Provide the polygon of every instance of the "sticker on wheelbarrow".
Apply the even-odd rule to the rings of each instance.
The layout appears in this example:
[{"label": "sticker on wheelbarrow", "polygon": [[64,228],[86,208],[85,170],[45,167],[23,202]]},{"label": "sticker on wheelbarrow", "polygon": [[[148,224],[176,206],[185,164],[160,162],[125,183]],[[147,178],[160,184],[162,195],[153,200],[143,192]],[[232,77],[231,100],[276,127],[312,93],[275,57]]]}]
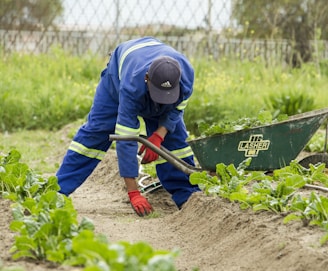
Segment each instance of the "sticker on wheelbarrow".
[{"label": "sticker on wheelbarrow", "polygon": [[263,135],[261,134],[253,134],[255,135],[251,135],[248,141],[240,141],[238,147],[238,151],[244,151],[245,153],[245,157],[257,157],[259,152],[259,151],[263,151],[268,150],[270,144],[270,140],[263,140]]}]

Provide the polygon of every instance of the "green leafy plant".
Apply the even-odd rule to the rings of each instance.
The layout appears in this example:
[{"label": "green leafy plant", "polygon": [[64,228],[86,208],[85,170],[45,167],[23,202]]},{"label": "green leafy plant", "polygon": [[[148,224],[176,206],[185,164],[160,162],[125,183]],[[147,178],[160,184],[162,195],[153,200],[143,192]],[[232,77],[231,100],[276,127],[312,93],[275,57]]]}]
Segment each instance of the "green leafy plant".
[{"label": "green leafy plant", "polygon": [[112,244],[108,242],[104,236],[96,236],[92,231],[84,231],[79,235],[72,239],[72,250],[75,256],[64,262],[67,264],[76,266],[80,265],[87,266],[86,270],[106,270],[101,267],[110,266],[111,270],[127,270],[136,271],[150,270],[148,271],[163,270],[172,271],[176,270],[173,264],[173,258],[177,255],[177,251],[173,252],[170,254],[164,251],[156,251],[147,244],[143,242],[138,242],[133,244],[123,241]]},{"label": "green leafy plant", "polygon": [[214,177],[205,171],[192,173],[190,176],[190,181],[192,185],[197,185],[208,195],[219,195],[225,198],[229,198],[232,193],[241,192],[245,184],[246,184],[254,178],[257,173],[256,173],[250,177],[245,175],[245,169],[251,163],[251,158],[247,159],[237,168],[232,164],[226,166],[225,164],[221,163],[216,166],[216,174]]},{"label": "green leafy plant", "polygon": [[275,118],[274,119],[270,111],[260,111],[256,117],[249,118],[245,117],[234,121],[224,121],[216,123],[210,125],[205,122],[199,123],[199,129],[202,136],[209,136],[217,134],[228,133],[252,128],[272,124],[281,121],[285,120],[289,117],[286,115],[280,115]]},{"label": "green leafy plant", "polygon": [[[56,177],[51,177],[47,180],[34,173],[28,166],[28,165],[20,162],[21,154],[16,150],[12,150],[8,155],[4,156],[0,154],[0,173],[1,195],[9,198],[15,201],[23,201],[27,198],[36,198],[47,191],[58,191],[59,187],[56,181]],[[11,196],[11,191],[18,195],[15,196]]]},{"label": "green leafy plant", "polygon": [[269,95],[269,97],[266,101],[267,106],[272,109],[274,117],[280,114],[285,114],[289,116],[309,111],[314,110],[316,107],[314,98],[309,94],[304,92],[294,91],[290,91],[286,93],[282,93],[279,95],[273,94]]},{"label": "green leafy plant", "polygon": [[297,220],[301,220],[306,227],[309,224],[318,226],[324,229],[327,233],[323,235],[320,241],[322,245],[328,241],[328,197],[320,196],[312,192],[309,197],[302,197],[301,195],[297,195],[293,200],[290,208],[292,212],[284,218],[284,223],[287,223],[291,221]]},{"label": "green leafy plant", "polygon": [[126,242],[111,243],[103,236],[94,233],[94,225],[89,219],[84,218],[79,222],[71,199],[62,194],[58,193],[59,188],[56,177],[44,179],[35,174],[27,165],[20,162],[21,154],[14,149],[6,156],[0,155],[0,179],[1,195],[13,201],[12,208],[13,220],[10,224],[10,229],[17,234],[13,245],[10,251],[13,255],[13,259],[26,258],[37,260],[45,260],[60,264],[84,266],[86,270],[128,270],[153,271],[161,270],[175,271],[173,259],[178,255],[178,251],[155,251],[150,245],[141,242],[134,244]]},{"label": "green leafy plant", "polygon": [[70,199],[54,191],[49,191],[41,195],[39,201],[32,198],[27,199],[21,204],[16,202],[13,206],[13,215],[14,219],[9,226],[11,230],[20,234],[15,239],[15,243],[11,250],[14,254],[12,258],[16,259],[22,257],[29,257],[40,260],[45,259],[56,262],[63,262],[70,254],[69,248],[73,237],[79,234],[80,230],[93,230],[94,226],[90,220],[83,218],[80,225],[77,220],[77,214],[72,204]]},{"label": "green leafy plant", "polygon": [[57,179],[53,177],[48,178],[47,180],[36,174],[29,168],[27,164],[20,162],[21,155],[18,151],[14,149],[6,156],[0,156],[0,181],[1,189],[0,191],[5,197],[14,201],[23,201],[26,197],[31,198],[39,195],[49,190],[53,190],[58,191],[59,187],[57,183]]},{"label": "green leafy plant", "polygon": [[312,152],[324,152],[324,150],[326,142],[326,137],[325,132],[319,130],[318,132],[314,134],[314,135],[305,146],[305,151]]}]

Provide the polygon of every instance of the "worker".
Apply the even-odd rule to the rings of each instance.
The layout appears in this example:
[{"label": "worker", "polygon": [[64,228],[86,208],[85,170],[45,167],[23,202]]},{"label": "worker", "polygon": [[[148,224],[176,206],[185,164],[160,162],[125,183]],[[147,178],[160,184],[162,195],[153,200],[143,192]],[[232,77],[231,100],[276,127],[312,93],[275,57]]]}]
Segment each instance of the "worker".
[{"label": "worker", "polygon": [[[194,159],[192,151],[186,140],[188,135],[183,118],[183,112],[193,91],[194,73],[192,66],[184,55],[168,45],[152,37],[144,37],[120,43],[111,54],[107,67],[101,72],[101,76],[86,123],[81,126],[71,143],[60,167],[56,174],[61,193],[68,196],[78,188],[94,170],[97,165],[104,157],[112,142],[109,139],[109,134],[140,136],[140,118],[144,119],[148,140],[158,147],[162,145],[175,155],[194,166]],[[138,154],[143,155],[141,163],[145,164],[157,160],[156,165],[157,176],[165,190],[169,192],[178,208],[182,206],[194,192],[200,191],[198,187],[189,183],[189,176],[176,168],[168,162],[159,158],[157,153],[143,145],[138,149],[138,141],[117,141],[116,148],[120,176],[124,179],[127,192],[132,207],[139,216],[147,215],[153,212],[153,208],[145,197],[140,193],[136,180],[139,171]]]}]

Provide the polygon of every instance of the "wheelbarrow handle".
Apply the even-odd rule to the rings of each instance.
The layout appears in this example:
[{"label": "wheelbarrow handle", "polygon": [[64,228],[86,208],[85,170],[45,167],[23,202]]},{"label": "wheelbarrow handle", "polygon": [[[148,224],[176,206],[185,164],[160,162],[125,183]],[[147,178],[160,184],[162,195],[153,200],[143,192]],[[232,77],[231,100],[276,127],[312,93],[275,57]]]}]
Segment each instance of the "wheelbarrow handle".
[{"label": "wheelbarrow handle", "polygon": [[174,166],[178,169],[185,173],[189,175],[190,174],[198,171],[202,171],[202,169],[194,167],[183,160],[177,157],[164,147],[162,146],[159,148],[155,145],[142,136],[118,135],[114,134],[110,134],[109,136],[109,140],[112,141],[116,140],[117,141],[136,141],[144,145],[150,149],[155,152]]}]

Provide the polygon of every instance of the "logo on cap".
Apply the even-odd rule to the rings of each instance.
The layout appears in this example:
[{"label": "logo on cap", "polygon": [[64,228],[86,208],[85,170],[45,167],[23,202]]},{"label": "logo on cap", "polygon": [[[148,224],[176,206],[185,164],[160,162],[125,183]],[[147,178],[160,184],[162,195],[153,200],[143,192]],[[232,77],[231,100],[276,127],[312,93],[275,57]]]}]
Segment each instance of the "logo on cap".
[{"label": "logo on cap", "polygon": [[168,81],[165,82],[160,85],[165,88],[171,88],[172,86],[170,82]]}]

